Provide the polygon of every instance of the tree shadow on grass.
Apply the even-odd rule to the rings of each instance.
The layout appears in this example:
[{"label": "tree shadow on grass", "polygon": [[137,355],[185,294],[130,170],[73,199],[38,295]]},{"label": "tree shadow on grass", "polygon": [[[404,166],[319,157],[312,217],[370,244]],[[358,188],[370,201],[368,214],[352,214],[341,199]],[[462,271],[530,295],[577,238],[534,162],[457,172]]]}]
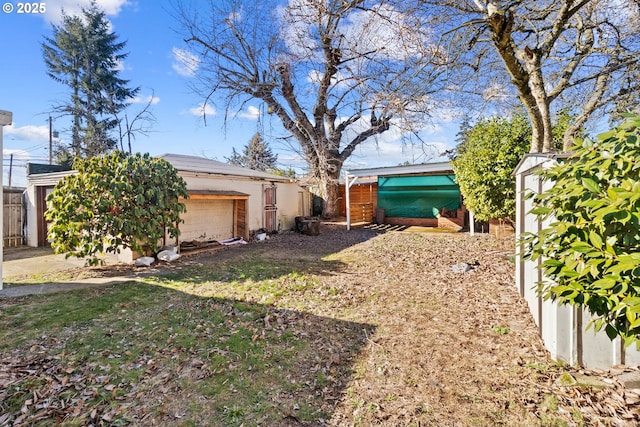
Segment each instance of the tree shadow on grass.
[{"label": "tree shadow on grass", "polygon": [[3,362],[0,368],[0,424],[48,422],[165,425],[270,425],[275,426],[320,425],[328,421],[354,375],[353,364],[375,329],[373,325],[314,315],[306,311],[230,298],[199,295],[152,283],[130,282],[99,289],[87,289],[41,297],[36,296],[1,300],[0,330],[4,331],[0,353]]},{"label": "tree shadow on grass", "polygon": [[[253,279],[258,280],[268,277],[272,278],[294,272],[307,272],[320,275],[331,275],[343,270],[345,266],[344,262],[328,259],[333,255],[376,237],[381,233],[363,228],[348,231],[341,226],[330,225],[322,227],[320,236],[309,236],[297,233],[286,233],[275,235],[263,242],[254,242],[248,245],[238,245],[193,253],[188,253],[177,263],[167,266],[168,272],[164,276],[182,275],[184,271],[191,269],[198,277],[194,277],[193,282],[215,279],[217,271],[232,270],[221,275],[223,280]],[[198,267],[204,267],[197,274]]]}]

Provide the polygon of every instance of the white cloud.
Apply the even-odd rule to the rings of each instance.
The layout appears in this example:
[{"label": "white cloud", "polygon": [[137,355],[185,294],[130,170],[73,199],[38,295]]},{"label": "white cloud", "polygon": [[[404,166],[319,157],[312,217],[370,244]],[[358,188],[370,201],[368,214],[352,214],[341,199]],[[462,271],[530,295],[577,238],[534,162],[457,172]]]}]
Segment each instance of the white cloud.
[{"label": "white cloud", "polygon": [[412,164],[426,163],[445,160],[440,155],[449,148],[445,143],[435,140],[427,140],[420,142],[411,143],[407,142],[403,143],[401,139],[393,139],[393,135],[387,137],[383,134],[378,136],[376,142],[372,140],[364,143],[355,151],[353,156],[346,162],[345,169],[353,169],[375,167],[396,166],[408,162]]},{"label": "white cloud", "polygon": [[154,105],[160,102],[160,98],[158,97],[153,96],[149,95],[150,96],[141,96],[143,97],[138,96],[130,99],[129,101],[133,104],[149,104]]},{"label": "white cloud", "polygon": [[[50,0],[46,2],[46,11],[44,15],[45,20],[54,24],[58,25],[62,23],[62,10],[67,15],[71,16],[80,14],[82,9],[90,7],[91,3],[91,0]],[[113,17],[118,15],[124,6],[130,5],[129,0],[96,0],[97,6],[104,11],[107,16]]]},{"label": "white cloud", "polygon": [[610,0],[602,3],[601,6],[601,13],[606,15],[610,21],[612,21],[614,25],[627,25],[631,26],[639,20],[640,16],[640,8],[638,8],[637,4],[624,0]]},{"label": "white cloud", "polygon": [[15,125],[5,126],[4,131],[5,135],[10,135],[19,140],[39,142],[42,141],[49,141],[49,127],[45,125],[43,126],[26,125],[26,126],[17,127],[13,126]]},{"label": "white cloud", "polygon": [[393,60],[402,60],[412,56],[419,57],[427,45],[431,44],[425,33],[417,31],[413,31],[404,14],[387,5],[380,5],[375,10],[357,11],[350,14],[347,20],[348,24],[342,26],[341,30],[347,40],[353,40],[355,44],[352,50],[361,52],[376,51],[380,54]]},{"label": "white cloud", "polygon": [[[116,63],[115,67],[113,67],[113,70],[118,71],[122,71],[126,69],[127,68],[123,60],[117,60]],[[130,70],[131,68],[129,67],[128,69]]]},{"label": "white cloud", "polygon": [[[403,13],[388,5],[379,5],[372,9],[363,11],[355,8],[347,15],[343,17],[339,30],[341,35],[339,44],[344,55],[355,58],[367,52],[360,60],[351,62],[367,62],[373,52],[382,58],[393,60],[405,60],[410,57],[419,57],[435,54],[431,33],[427,30],[418,32],[415,27],[416,23],[412,16]],[[299,58],[321,57],[319,41],[316,36],[318,21],[318,5],[323,2],[310,2],[306,0],[288,0],[287,6],[280,6],[275,9],[276,16],[282,21],[280,36],[285,43],[289,52]]]},{"label": "white cloud", "polygon": [[197,71],[199,67],[200,63],[200,59],[195,55],[187,50],[175,47],[172,49],[173,61],[172,68],[180,75],[187,77],[193,77]]},{"label": "white cloud", "polygon": [[210,116],[215,116],[217,113],[216,109],[212,106],[208,104],[202,103],[197,107],[196,107],[189,109],[189,114],[193,115],[197,117]]},{"label": "white cloud", "polygon": [[[352,77],[342,72],[338,71],[331,79],[331,84],[337,88],[346,89],[349,87],[348,81],[352,80],[356,80]],[[315,84],[320,84],[323,77],[323,73],[318,70],[313,70],[308,73],[307,78],[307,82]]]},{"label": "white cloud", "polygon": [[492,82],[485,88],[482,94],[482,98],[487,101],[497,100],[496,99],[500,100],[512,96],[508,92],[506,87],[501,84],[496,82]]},{"label": "white cloud", "polygon": [[255,120],[259,119],[260,115],[260,110],[256,107],[252,106],[248,106],[245,112],[238,113],[237,117],[251,120]]},{"label": "white cloud", "polygon": [[296,56],[305,57],[312,51],[318,48],[317,41],[312,37],[310,29],[314,22],[315,12],[314,14],[313,5],[308,3],[303,0],[289,0],[287,6],[278,6],[274,9],[275,15],[282,22],[280,35],[286,44],[289,52]]}]

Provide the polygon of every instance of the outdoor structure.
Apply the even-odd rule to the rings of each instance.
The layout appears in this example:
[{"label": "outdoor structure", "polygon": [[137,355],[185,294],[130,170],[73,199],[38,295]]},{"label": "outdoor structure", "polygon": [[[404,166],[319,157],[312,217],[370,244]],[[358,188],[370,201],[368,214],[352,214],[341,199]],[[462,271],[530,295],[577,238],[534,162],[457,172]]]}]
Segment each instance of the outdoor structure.
[{"label": "outdoor structure", "polygon": [[69,169],[58,165],[39,164],[27,163],[27,189],[24,200],[26,210],[25,227],[25,243],[30,246],[37,247],[48,246],[47,233],[47,226],[44,216],[46,208],[46,197],[52,192],[54,187],[62,178],[75,172]]},{"label": "outdoor structure", "polygon": [[[248,239],[257,230],[275,231],[291,229],[295,226],[295,217],[309,214],[310,207],[309,194],[290,178],[231,165],[202,157],[173,154],[166,154],[159,157],[169,162],[178,170],[178,174],[186,181],[189,198],[184,200],[187,210],[182,216],[184,223],[180,224],[180,242],[221,240],[238,237]],[[41,168],[32,168],[27,177],[27,244],[31,246],[47,246],[47,226],[44,217],[46,206],[46,197],[60,179],[75,171],[42,172]],[[167,239],[167,244],[177,243]]]},{"label": "outdoor structure", "polygon": [[[625,348],[621,339],[610,340],[604,331],[594,332],[593,328],[586,330],[591,318],[587,311],[567,305],[559,305],[549,300],[544,300],[535,293],[536,284],[543,279],[542,271],[537,267],[542,261],[523,260],[519,255],[522,248],[518,247],[516,261],[516,285],[521,296],[526,300],[547,349],[553,358],[573,365],[577,364],[590,369],[607,369],[617,364],[640,365],[640,353],[633,345]],[[526,232],[536,233],[546,225],[528,212],[533,208],[532,199],[524,197],[529,192],[540,193],[552,186],[552,182],[542,180],[534,173],[537,169],[557,161],[558,156],[543,154],[529,154],[524,157],[515,169],[516,183],[516,239]]]},{"label": "outdoor structure", "polygon": [[345,171],[344,206],[348,229],[354,224],[375,222],[379,223],[462,229],[465,225],[466,210],[462,203],[459,187],[455,180],[453,169],[448,161],[427,164],[363,169],[354,169]]},{"label": "outdoor structure", "polygon": [[219,240],[234,237],[249,238],[251,233],[263,228],[268,232],[293,229],[295,225],[295,217],[309,215],[310,204],[308,192],[290,178],[236,166],[200,157],[172,154],[166,154],[159,157],[172,164],[187,184],[189,199],[185,200],[187,211],[183,218],[185,222],[180,227],[182,241],[209,239]]}]

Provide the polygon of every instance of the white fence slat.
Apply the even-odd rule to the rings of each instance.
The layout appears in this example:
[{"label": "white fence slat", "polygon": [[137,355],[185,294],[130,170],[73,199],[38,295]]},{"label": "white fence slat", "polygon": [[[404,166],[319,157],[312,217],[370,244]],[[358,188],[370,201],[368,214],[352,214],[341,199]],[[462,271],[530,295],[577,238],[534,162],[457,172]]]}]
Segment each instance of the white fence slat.
[{"label": "white fence slat", "polygon": [[[579,365],[591,369],[607,369],[615,365],[625,364],[631,366],[640,365],[640,353],[635,346],[623,347],[620,339],[610,340],[603,331],[596,332],[591,328],[587,330],[591,317],[587,311],[566,305],[559,305],[550,301],[544,301],[537,296],[535,289],[539,281],[543,279],[537,264],[541,261],[522,260],[518,254],[516,258],[516,286],[522,296],[526,301],[537,325],[544,343],[552,358],[574,365]],[[553,156],[545,154],[529,154],[524,157],[516,169],[516,238],[527,232],[536,233],[546,225],[537,220],[536,216],[528,213],[532,207],[532,200],[524,198],[527,191],[541,192],[553,185],[551,182],[542,182],[533,172],[545,162],[554,161]],[[518,253],[523,249],[518,247]]]}]

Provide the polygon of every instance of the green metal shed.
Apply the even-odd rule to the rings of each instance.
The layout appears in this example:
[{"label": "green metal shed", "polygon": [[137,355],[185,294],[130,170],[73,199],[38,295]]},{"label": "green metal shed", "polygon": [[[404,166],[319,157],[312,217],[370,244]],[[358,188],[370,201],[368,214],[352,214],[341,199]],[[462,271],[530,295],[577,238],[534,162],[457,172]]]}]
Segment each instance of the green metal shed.
[{"label": "green metal shed", "polygon": [[407,176],[378,176],[378,196],[377,203],[379,208],[385,209],[386,215],[393,217],[418,218],[437,218],[440,209],[455,210],[460,207],[460,191],[454,175],[445,175]]},{"label": "green metal shed", "polygon": [[461,197],[459,187],[455,180],[455,176],[450,162],[427,163],[429,164],[346,170],[345,173],[345,190],[347,213],[347,228],[350,228],[351,218],[349,204],[349,188],[359,180],[368,180],[377,179],[377,208],[385,210],[385,216],[390,217],[417,218],[438,218],[440,210],[458,210],[461,206]]}]

